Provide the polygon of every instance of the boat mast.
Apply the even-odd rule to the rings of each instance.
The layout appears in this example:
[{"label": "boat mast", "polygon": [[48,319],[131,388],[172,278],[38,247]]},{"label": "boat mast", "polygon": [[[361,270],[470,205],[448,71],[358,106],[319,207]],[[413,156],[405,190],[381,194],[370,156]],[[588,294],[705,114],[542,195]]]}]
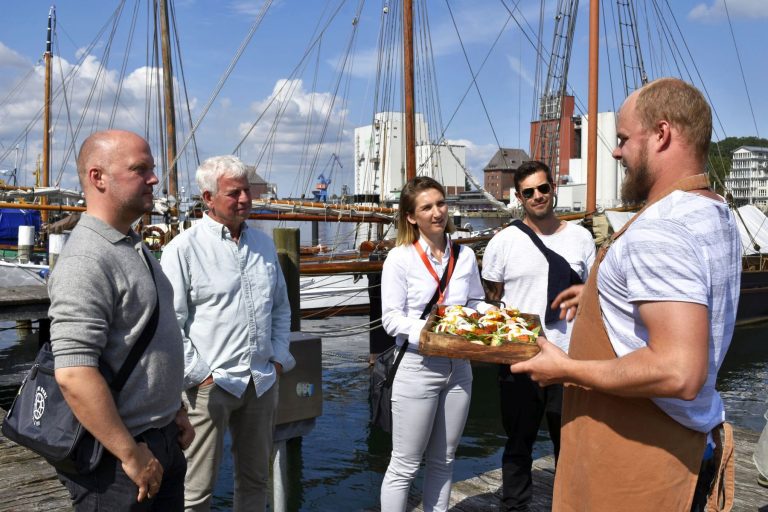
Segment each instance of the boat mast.
[{"label": "boat mast", "polygon": [[587,175],[586,221],[591,224],[591,218],[596,209],[596,185],[598,112],[598,66],[599,44],[599,0],[590,0],[589,35],[589,82],[588,105],[588,120]]},{"label": "boat mast", "polygon": [[405,114],[406,179],[409,180],[415,177],[416,173],[415,142],[415,114],[414,91],[414,62],[413,39],[413,9],[412,0],[403,0],[403,33],[404,55],[404,92]]},{"label": "boat mast", "polygon": [[[46,50],[44,54],[45,76],[45,82],[43,124],[43,144],[42,167],[42,187],[49,187],[50,183],[50,112],[51,98],[52,38],[53,25],[55,18],[55,7],[51,6],[49,11],[46,41]],[[41,219],[43,223],[48,223],[48,211],[43,209],[41,213]],[[48,202],[48,197],[44,194],[41,198],[41,204],[45,206]]]},{"label": "boat mast", "polygon": [[168,184],[167,191],[169,199],[170,227],[173,233],[176,234],[176,226],[178,218],[178,183],[176,159],[177,150],[176,145],[175,110],[173,83],[173,74],[171,58],[168,12],[168,0],[159,0],[160,14],[161,42],[162,54],[164,101],[164,111],[167,147],[168,177]]}]

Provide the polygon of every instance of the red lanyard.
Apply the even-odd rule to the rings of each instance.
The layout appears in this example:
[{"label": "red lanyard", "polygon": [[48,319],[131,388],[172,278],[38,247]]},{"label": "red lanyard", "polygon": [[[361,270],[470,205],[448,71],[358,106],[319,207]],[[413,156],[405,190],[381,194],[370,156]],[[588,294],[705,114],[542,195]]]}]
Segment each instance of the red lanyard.
[{"label": "red lanyard", "polygon": [[[420,244],[418,240],[414,242],[414,246],[421,258],[428,271],[436,281],[438,286],[439,294],[437,303],[441,305],[445,291],[445,290],[441,288],[440,280],[434,268]],[[452,274],[455,263],[455,257],[454,250],[450,249],[450,244],[446,243],[446,247],[450,252],[448,266],[445,272],[447,272],[446,287],[447,289],[447,284]]]}]

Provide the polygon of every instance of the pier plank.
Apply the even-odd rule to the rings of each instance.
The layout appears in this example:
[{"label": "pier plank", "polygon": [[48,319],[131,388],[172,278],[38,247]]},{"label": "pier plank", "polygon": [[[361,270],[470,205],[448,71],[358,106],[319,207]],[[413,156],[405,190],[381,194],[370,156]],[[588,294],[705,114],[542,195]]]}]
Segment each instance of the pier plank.
[{"label": "pier plank", "polygon": [[35,320],[42,318],[47,318],[50,301],[46,286],[42,285],[31,285],[27,286],[4,287],[0,289],[0,321]]},{"label": "pier plank", "polygon": [[[23,511],[71,511],[72,507],[68,492],[59,481],[53,468],[39,456],[0,435],[0,497],[0,512]],[[5,411],[0,408],[0,422],[5,416]]]},{"label": "pier plank", "polygon": [[[761,487],[757,484],[757,471],[752,459],[754,448],[759,437],[758,432],[738,428],[734,429],[736,449],[736,485],[733,512],[768,512],[768,489]],[[449,511],[454,512],[484,512],[500,510],[499,504],[501,479],[501,469],[496,469],[467,480],[453,483]],[[534,497],[530,508],[531,512],[551,512],[551,498],[554,480],[554,458],[550,455],[533,461],[533,474]],[[408,509],[417,512],[424,512],[418,496],[412,496]]]},{"label": "pier plank", "polygon": [[[43,511],[71,511],[72,507],[66,490],[58,480],[55,471],[40,457],[28,450],[15,444],[0,434],[0,494],[3,498],[0,502],[0,512],[36,510]],[[736,453],[736,499],[733,512],[768,512],[768,490],[757,485],[757,471],[751,458],[760,433],[742,429],[735,429]],[[453,512],[474,512],[499,510],[501,470],[496,469],[454,484],[449,509]],[[534,498],[531,508],[531,512],[545,512],[551,510],[551,497],[554,478],[554,458],[550,455],[534,461],[533,481],[534,489]],[[423,511],[418,495],[411,498],[409,510],[419,512]],[[6,413],[0,409],[0,422]],[[374,511],[379,507],[368,509]]]}]

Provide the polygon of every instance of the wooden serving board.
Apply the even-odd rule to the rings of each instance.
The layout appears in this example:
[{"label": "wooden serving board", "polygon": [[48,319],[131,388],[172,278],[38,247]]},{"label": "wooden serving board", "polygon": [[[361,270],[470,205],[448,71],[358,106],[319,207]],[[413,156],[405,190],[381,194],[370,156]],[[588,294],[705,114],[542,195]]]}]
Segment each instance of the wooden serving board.
[{"label": "wooden serving board", "polygon": [[[518,343],[510,342],[498,347],[494,347],[476,344],[461,336],[452,334],[432,332],[438,320],[435,306],[432,310],[423,329],[420,334],[419,345],[419,352],[424,355],[429,355],[456,358],[495,363],[510,364],[530,359],[541,350],[536,343]],[[533,326],[541,326],[539,315],[522,313],[519,315],[530,322],[534,322]]]}]

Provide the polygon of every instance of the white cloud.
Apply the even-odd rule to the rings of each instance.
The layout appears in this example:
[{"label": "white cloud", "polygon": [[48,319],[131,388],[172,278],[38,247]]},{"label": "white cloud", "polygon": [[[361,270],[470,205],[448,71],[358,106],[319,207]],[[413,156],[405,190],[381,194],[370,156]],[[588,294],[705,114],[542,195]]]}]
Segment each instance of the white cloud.
[{"label": "white cloud", "polygon": [[[337,154],[344,168],[335,167],[331,193],[337,192],[333,187],[350,182],[352,167],[352,127],[347,124],[348,113],[331,93],[305,91],[302,80],[279,79],[268,97],[252,104],[250,110],[252,118],[262,117],[250,133],[242,149],[242,158],[249,164],[257,163],[259,174],[267,181],[277,183],[279,196],[291,196],[308,195],[319,172],[325,172],[327,178],[330,168],[326,167],[333,153]],[[252,122],[239,123],[239,137],[243,137],[251,127]]]},{"label": "white cloud", "polygon": [[530,87],[534,88],[534,80],[530,72],[528,71],[520,60],[520,59],[511,55],[507,55],[507,60],[510,67],[514,73],[522,78]]},{"label": "white cloud", "polygon": [[[768,18],[768,3],[764,0],[727,0],[727,12],[731,18],[742,18],[753,19]],[[710,0],[707,2],[698,4],[688,14],[689,19],[703,21],[712,21],[726,18],[726,4],[725,0]]]},{"label": "white cloud", "polygon": [[31,64],[17,52],[0,42],[0,68],[4,69],[4,74],[7,72],[5,68],[9,67],[16,68],[28,68]]},{"label": "white cloud", "polygon": [[[232,2],[230,7],[235,13],[255,17],[261,13],[265,0],[240,0]],[[270,7],[274,7],[281,2],[278,1],[273,1]]]},{"label": "white cloud", "polygon": [[[77,182],[74,163],[77,150],[85,137],[94,131],[108,128],[114,104],[117,100],[119,72],[105,69],[96,56],[86,55],[79,66],[58,57],[53,58],[51,173],[52,183],[60,177],[60,185],[67,188],[77,188]],[[29,176],[34,171],[42,146],[42,110],[44,98],[44,66],[38,63],[24,82],[5,103],[0,104],[0,141],[4,149],[0,149],[0,167],[12,166],[15,153],[6,151],[18,144],[23,157],[19,167],[22,175]],[[148,77],[155,74],[155,68],[141,67],[126,74],[111,126],[135,131],[141,134],[148,133],[155,157],[163,154],[157,143],[158,126],[147,127],[145,122]],[[0,80],[0,98],[5,98],[11,90],[10,82]],[[0,60],[8,61],[1,56],[15,55],[13,51],[3,46],[0,50]],[[25,70],[21,69],[13,77],[13,85],[21,77]],[[151,101],[151,108],[156,110],[156,101]],[[65,87],[61,86],[61,77],[65,77]],[[158,119],[155,113],[151,118]]]}]

